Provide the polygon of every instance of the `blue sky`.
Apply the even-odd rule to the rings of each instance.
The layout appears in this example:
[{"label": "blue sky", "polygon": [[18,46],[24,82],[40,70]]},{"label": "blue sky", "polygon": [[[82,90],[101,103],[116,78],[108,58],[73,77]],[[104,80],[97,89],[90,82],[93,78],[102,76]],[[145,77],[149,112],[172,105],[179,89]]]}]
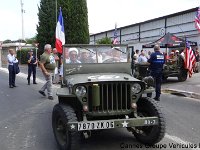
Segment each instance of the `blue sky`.
[{"label": "blue sky", "polygon": [[[88,15],[89,27],[90,33],[96,33],[101,32],[107,30],[113,29],[116,22],[118,27],[126,26],[127,25],[136,23],[147,20],[185,10],[200,6],[200,0],[87,0],[88,8]],[[22,37],[21,13],[21,9],[20,0],[1,0],[0,9],[0,16],[1,20],[0,27],[0,41],[8,39],[16,40]],[[24,32],[25,38],[33,37],[36,33],[36,26],[38,22],[38,15],[37,17],[38,10],[37,6],[41,0],[23,0],[25,13],[24,16]]]}]

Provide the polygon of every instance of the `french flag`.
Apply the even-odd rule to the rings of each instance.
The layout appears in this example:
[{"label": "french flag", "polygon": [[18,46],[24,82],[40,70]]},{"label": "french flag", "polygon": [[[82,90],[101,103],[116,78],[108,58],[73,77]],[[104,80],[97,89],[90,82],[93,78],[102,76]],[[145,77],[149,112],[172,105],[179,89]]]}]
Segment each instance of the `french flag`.
[{"label": "french flag", "polygon": [[57,25],[56,28],[56,40],[55,44],[57,51],[57,52],[62,53],[62,45],[66,44],[65,43],[65,39],[64,26],[63,18],[61,8],[60,9]]}]

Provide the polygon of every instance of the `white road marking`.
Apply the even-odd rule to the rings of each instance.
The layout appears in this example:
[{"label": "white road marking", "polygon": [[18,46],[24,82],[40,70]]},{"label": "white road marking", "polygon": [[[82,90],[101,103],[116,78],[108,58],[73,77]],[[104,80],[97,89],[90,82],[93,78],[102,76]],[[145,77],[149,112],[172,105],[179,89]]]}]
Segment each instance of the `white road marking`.
[{"label": "white road marking", "polygon": [[[195,145],[193,144],[195,143],[186,142],[188,141],[185,141],[178,137],[167,134],[165,134],[165,138],[167,138],[179,144],[189,145],[190,144]],[[196,150],[200,150],[200,148],[191,148],[189,149]],[[199,147],[199,143],[197,143],[194,144],[198,144],[197,145],[197,147]]]}]

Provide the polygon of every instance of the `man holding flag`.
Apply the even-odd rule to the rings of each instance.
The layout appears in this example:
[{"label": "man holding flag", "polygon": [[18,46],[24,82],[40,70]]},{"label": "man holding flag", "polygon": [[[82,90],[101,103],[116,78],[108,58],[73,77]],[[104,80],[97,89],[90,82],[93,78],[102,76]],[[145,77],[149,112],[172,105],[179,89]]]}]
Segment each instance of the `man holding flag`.
[{"label": "man holding flag", "polygon": [[56,46],[57,52],[62,54],[62,45],[66,44],[65,43],[65,38],[64,27],[64,23],[62,14],[61,7],[60,10],[57,24],[56,29],[56,40],[55,44]]}]

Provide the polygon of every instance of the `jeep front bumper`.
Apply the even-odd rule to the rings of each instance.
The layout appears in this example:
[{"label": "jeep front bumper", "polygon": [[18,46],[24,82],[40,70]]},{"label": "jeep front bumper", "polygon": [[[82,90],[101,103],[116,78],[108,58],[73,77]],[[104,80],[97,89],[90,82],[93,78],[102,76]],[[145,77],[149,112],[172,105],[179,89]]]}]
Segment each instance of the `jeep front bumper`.
[{"label": "jeep front bumper", "polygon": [[78,131],[93,130],[106,129],[123,128],[131,127],[146,126],[151,126],[158,125],[158,118],[156,117],[147,117],[143,118],[137,118],[121,119],[103,120],[88,121],[74,122],[70,122],[67,124],[68,130],[73,131]]}]

